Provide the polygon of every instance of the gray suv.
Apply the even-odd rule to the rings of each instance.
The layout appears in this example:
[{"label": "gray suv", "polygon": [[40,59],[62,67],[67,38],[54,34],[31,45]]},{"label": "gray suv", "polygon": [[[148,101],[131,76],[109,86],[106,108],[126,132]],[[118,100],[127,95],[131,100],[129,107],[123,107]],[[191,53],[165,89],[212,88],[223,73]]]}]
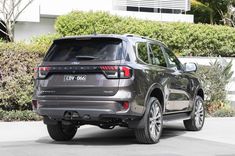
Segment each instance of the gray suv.
[{"label": "gray suv", "polygon": [[71,140],[80,126],[88,124],[98,126],[104,129],[111,129],[117,126],[126,127],[134,130],[138,142],[149,144],[157,143],[161,135],[163,126],[163,121],[170,120],[183,119],[186,130],[197,131],[203,127],[205,114],[203,103],[204,95],[203,91],[198,79],[193,75],[197,68],[194,63],[190,63],[182,65],[175,55],[162,43],[148,38],[131,35],[90,35],[84,36],[67,37],[55,40],[45,56],[41,64],[35,68],[35,84],[32,105],[35,112],[42,116],[47,127],[50,137],[57,141],[64,141]]}]

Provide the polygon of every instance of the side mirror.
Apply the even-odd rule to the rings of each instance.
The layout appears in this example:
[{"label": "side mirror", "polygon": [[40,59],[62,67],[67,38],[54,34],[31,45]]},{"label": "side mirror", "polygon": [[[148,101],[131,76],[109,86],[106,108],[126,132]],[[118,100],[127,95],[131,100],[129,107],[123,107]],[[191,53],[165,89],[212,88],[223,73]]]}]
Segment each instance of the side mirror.
[{"label": "side mirror", "polygon": [[196,72],[197,70],[197,65],[194,63],[185,63],[184,66],[184,71],[187,72]]}]

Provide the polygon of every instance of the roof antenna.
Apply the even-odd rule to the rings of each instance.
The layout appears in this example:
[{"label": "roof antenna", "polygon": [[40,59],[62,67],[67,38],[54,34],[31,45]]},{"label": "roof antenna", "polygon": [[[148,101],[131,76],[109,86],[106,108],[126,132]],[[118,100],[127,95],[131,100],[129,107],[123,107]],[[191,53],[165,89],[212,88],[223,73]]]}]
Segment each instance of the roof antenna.
[{"label": "roof antenna", "polygon": [[96,24],[92,23],[93,30],[93,34],[96,35],[97,35],[95,27],[95,25]]}]

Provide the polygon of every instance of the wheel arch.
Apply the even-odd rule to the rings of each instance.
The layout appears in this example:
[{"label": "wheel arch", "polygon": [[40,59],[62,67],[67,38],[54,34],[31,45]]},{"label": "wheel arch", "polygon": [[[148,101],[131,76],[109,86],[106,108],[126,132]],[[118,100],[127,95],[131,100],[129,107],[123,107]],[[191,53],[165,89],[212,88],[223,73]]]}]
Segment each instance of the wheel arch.
[{"label": "wheel arch", "polygon": [[164,87],[159,84],[156,83],[152,85],[149,88],[147,94],[146,92],[145,100],[144,104],[145,108],[143,117],[139,120],[132,121],[128,123],[129,128],[133,128],[134,129],[138,128],[139,129],[144,128],[144,122],[147,117],[146,111],[151,107],[148,104],[148,100],[152,97],[160,98],[162,99],[158,99],[162,107],[163,113],[165,109],[165,107],[164,109],[165,104],[163,88]]},{"label": "wheel arch", "polygon": [[196,90],[195,95],[195,99],[197,95],[198,96],[199,96],[204,100],[205,97],[203,89],[200,87]]},{"label": "wheel arch", "polygon": [[162,107],[164,113],[165,109],[165,103],[164,96],[163,87],[159,84],[156,83],[152,85],[151,86],[149,89],[145,98],[145,108],[147,108],[148,101],[150,98],[151,97],[156,97],[159,101]]}]

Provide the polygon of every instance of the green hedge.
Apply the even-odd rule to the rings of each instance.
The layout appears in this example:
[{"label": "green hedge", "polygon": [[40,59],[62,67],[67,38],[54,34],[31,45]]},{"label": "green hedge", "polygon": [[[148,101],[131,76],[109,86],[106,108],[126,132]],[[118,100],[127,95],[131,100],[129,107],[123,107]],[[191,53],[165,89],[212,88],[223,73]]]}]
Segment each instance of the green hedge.
[{"label": "green hedge", "polygon": [[8,121],[6,122],[13,121],[37,121],[42,120],[42,117],[41,117],[35,113],[29,110],[21,111],[4,111],[0,109],[0,121]]},{"label": "green hedge", "polygon": [[40,61],[43,55],[43,51],[40,51],[40,47],[33,45],[29,45],[22,43],[0,43],[0,71],[1,69],[3,79],[0,82],[0,109],[9,111],[14,110],[27,110],[31,108],[31,101],[33,89],[33,69]]},{"label": "green hedge", "polygon": [[33,45],[35,47],[39,47],[39,52],[40,50],[43,54],[44,53],[48,50],[52,43],[54,39],[61,38],[61,35],[56,33],[54,34],[50,34],[37,36],[32,38],[31,41],[31,45]]},{"label": "green hedge", "polygon": [[157,22],[151,21],[139,20],[132,18],[127,18],[115,16],[104,12],[72,12],[68,14],[58,17],[55,26],[57,32],[63,36],[79,35],[86,34],[93,34],[94,32],[93,25],[95,28],[97,33],[102,34],[135,34],[143,36],[147,36],[151,38],[157,39],[163,42],[167,45],[176,53],[180,55],[210,56],[235,56],[235,29],[230,27],[213,25],[201,24],[179,23],[167,23]]}]

